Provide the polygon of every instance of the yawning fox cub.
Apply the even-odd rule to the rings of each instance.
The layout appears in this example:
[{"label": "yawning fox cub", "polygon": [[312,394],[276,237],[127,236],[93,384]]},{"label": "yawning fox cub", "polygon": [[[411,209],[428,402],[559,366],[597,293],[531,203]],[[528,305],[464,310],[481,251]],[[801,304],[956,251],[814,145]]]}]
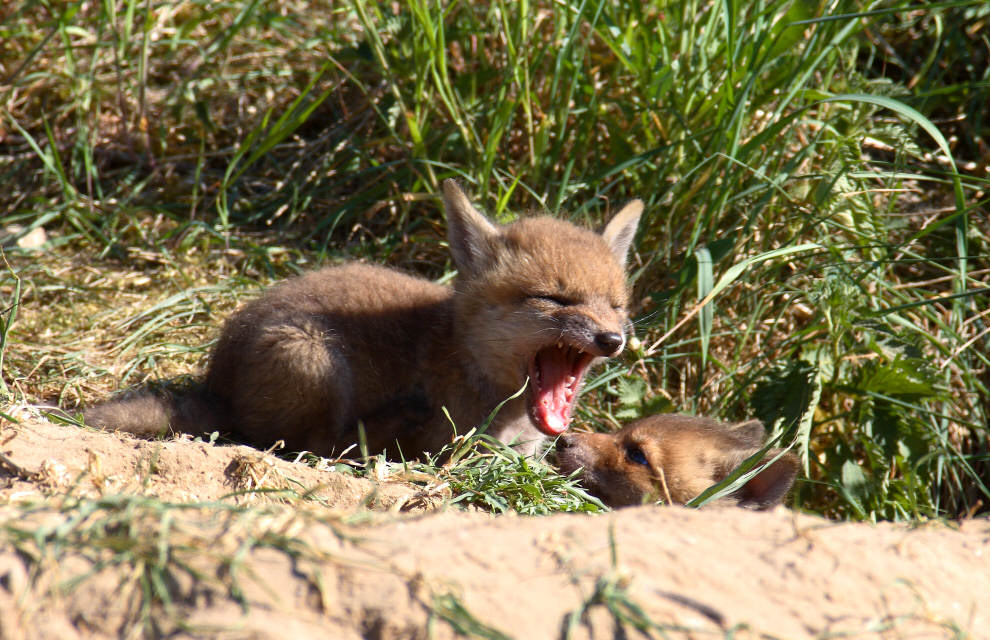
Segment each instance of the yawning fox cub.
[{"label": "yawning fox cub", "polygon": [[[559,438],[556,451],[558,468],[566,475],[579,470],[583,486],[611,507],[631,506],[659,500],[669,503],[684,504],[724,478],[763,446],[764,430],[762,423],[756,420],[730,425],[706,418],[663,413],[639,420],[612,434],[592,433],[572,433]],[[726,500],[744,507],[769,508],[781,502],[793,484],[799,465],[797,457],[786,452],[762,470]],[[771,450],[766,456],[772,460],[780,450]]]},{"label": "yawning fox cub", "polygon": [[199,433],[215,429],[262,448],[282,439],[289,450],[308,450],[323,456],[357,443],[362,425],[369,452],[410,457],[438,449],[451,440],[454,423],[462,432],[483,422],[494,408],[529,382],[524,393],[502,407],[488,432],[506,443],[514,439],[529,452],[543,434],[556,435],[566,430],[586,371],[596,359],[618,355],[625,343],[627,292],[624,264],[643,206],[638,199],[627,204],[599,234],[547,217],[526,218],[502,227],[493,223],[475,209],[453,179],[442,184],[450,250],[459,274],[452,288],[378,266],[351,264],[323,269],[282,282],[239,310],[227,321],[211,355],[203,386],[177,393],[144,393],[94,406],[83,413],[86,423],[147,436],[169,430]]}]

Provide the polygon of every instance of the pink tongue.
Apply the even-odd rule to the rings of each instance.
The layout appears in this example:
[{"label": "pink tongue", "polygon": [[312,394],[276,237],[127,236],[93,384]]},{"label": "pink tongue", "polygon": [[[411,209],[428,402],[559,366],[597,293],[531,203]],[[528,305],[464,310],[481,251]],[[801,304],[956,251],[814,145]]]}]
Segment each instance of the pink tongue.
[{"label": "pink tongue", "polygon": [[569,389],[566,381],[572,374],[572,368],[563,349],[546,348],[536,355],[536,366],[539,372],[539,381],[536,387],[535,399],[536,413],[542,431],[549,435],[558,435],[567,429],[570,417],[570,400],[573,396],[573,391]]}]

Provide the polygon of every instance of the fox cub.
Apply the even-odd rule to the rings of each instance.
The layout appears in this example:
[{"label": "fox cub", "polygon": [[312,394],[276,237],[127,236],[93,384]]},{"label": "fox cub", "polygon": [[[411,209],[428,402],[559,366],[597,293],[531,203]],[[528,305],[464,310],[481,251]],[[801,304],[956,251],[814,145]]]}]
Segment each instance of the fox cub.
[{"label": "fox cub", "polygon": [[283,439],[287,448],[329,455],[357,443],[363,426],[368,451],[398,458],[436,451],[451,440],[454,425],[463,432],[482,423],[497,405],[527,385],[524,393],[503,406],[487,432],[504,442],[515,441],[521,450],[531,452],[541,437],[566,431],[585,373],[596,360],[619,355],[625,344],[628,296],[624,265],[644,205],[635,199],[619,211],[600,234],[548,217],[526,218],[505,226],[496,225],[475,209],[453,179],[442,184],[450,251],[459,275],[451,288],[383,267],[354,263],[311,272],[276,285],[229,317],[212,352],[203,384],[181,392],[143,392],[94,406],[83,413],[87,424],[149,436],[171,430],[198,433],[215,429],[261,448]]},{"label": "fox cub", "polygon": [[[556,448],[557,465],[564,474],[571,474],[580,469],[580,476],[586,489],[611,507],[631,506],[661,500],[667,503],[684,504],[724,478],[746,459],[761,449],[764,438],[764,428],[761,422],[754,420],[731,425],[705,418],[664,413],[641,419],[612,434],[590,433],[572,433],[559,438]],[[797,457],[790,453],[785,453],[762,470],[725,501],[741,506],[762,509],[769,508],[781,502],[793,484],[799,465]],[[781,451],[772,449],[766,457],[773,459]]]}]

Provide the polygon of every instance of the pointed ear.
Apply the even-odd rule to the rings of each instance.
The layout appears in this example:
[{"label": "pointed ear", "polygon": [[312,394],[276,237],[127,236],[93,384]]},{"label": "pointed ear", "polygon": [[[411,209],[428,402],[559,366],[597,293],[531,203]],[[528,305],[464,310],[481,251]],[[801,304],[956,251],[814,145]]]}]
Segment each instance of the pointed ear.
[{"label": "pointed ear", "polygon": [[642,200],[636,199],[626,204],[612,219],[606,226],[601,234],[610,247],[614,256],[621,266],[625,266],[629,249],[636,232],[637,226],[644,207]]},{"label": "pointed ear", "polygon": [[756,449],[762,448],[765,432],[764,426],[760,420],[755,419],[733,424],[729,428],[730,432],[741,440],[748,446],[754,447],[754,453]]},{"label": "pointed ear", "polygon": [[443,197],[447,222],[448,241],[453,260],[459,271],[466,275],[478,274],[490,264],[494,256],[493,240],[500,235],[499,229],[472,205],[455,180],[448,179],[443,182]]},{"label": "pointed ear", "polygon": [[[799,468],[798,458],[793,453],[786,453],[766,467],[744,485],[736,494],[739,499],[740,506],[758,509],[767,509],[781,503],[793,484]],[[771,450],[768,454],[767,459],[772,459],[779,454],[781,450]]]}]

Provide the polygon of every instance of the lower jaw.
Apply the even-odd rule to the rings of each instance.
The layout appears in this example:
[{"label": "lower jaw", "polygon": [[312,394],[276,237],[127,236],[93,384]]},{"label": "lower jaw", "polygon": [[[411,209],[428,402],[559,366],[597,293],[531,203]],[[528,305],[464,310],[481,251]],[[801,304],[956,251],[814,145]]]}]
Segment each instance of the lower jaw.
[{"label": "lower jaw", "polygon": [[566,432],[572,422],[571,411],[568,410],[562,420],[562,426],[557,419],[552,421],[558,424],[558,430],[547,425],[545,421],[539,417],[538,409],[534,406],[530,405],[529,410],[529,417],[535,428],[541,433],[549,437],[556,437]]}]

